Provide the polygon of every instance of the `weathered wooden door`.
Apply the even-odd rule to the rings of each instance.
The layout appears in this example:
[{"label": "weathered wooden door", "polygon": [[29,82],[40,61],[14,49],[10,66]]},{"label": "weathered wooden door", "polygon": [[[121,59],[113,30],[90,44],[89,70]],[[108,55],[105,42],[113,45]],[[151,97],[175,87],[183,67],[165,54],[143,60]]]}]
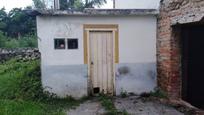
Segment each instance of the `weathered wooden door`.
[{"label": "weathered wooden door", "polygon": [[97,31],[90,31],[89,34],[89,50],[90,54],[89,59],[90,74],[91,80],[92,91],[91,91],[93,95],[100,93],[103,93],[109,95],[113,95],[114,93],[114,68],[114,57],[114,47],[113,32]]}]

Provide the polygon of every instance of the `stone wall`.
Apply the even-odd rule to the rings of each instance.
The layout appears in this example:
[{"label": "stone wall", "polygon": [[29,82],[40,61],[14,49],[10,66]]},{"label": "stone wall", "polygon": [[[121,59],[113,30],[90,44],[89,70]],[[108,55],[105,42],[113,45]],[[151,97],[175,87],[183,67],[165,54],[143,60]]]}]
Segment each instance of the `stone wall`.
[{"label": "stone wall", "polygon": [[158,79],[158,83],[161,89],[167,92],[168,95],[173,98],[181,98],[181,83],[182,85],[181,76],[181,48],[179,44],[180,44],[180,30],[179,26],[182,24],[186,24],[198,22],[202,21],[204,16],[204,0],[162,0],[161,2],[160,11],[160,15],[158,19],[158,30],[157,47]]},{"label": "stone wall", "polygon": [[40,53],[38,49],[36,48],[20,48],[18,49],[0,49],[0,62],[3,62],[12,58],[15,58],[13,57],[19,58],[23,60],[32,60],[39,59],[40,57]]}]

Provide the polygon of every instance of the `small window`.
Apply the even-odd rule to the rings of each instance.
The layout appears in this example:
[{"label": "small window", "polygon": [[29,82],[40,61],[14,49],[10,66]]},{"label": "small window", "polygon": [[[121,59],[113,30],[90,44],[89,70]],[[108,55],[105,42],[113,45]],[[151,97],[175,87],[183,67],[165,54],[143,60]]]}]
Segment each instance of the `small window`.
[{"label": "small window", "polygon": [[68,39],[67,43],[68,41],[68,49],[78,49],[78,39]]},{"label": "small window", "polygon": [[55,49],[65,49],[65,39],[55,39],[54,41]]}]

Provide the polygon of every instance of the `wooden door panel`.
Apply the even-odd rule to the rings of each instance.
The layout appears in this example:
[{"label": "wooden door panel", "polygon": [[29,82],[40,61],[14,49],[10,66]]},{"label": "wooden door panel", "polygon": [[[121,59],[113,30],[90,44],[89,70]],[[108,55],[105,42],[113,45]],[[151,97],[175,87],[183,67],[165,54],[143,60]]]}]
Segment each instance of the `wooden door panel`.
[{"label": "wooden door panel", "polygon": [[107,85],[108,93],[112,93],[113,91],[113,87],[112,89],[113,83],[113,78],[112,80],[113,72],[113,50],[110,49],[113,49],[113,39],[111,39],[111,35],[110,33],[107,37],[107,65],[108,69],[107,67],[108,74],[107,78],[108,76]]},{"label": "wooden door panel", "polygon": [[113,94],[113,78],[114,80],[113,67],[114,62],[113,55],[114,51],[113,42],[113,33],[111,32],[90,32],[90,70],[92,85],[94,91],[94,88],[99,88],[100,93],[109,94]]}]

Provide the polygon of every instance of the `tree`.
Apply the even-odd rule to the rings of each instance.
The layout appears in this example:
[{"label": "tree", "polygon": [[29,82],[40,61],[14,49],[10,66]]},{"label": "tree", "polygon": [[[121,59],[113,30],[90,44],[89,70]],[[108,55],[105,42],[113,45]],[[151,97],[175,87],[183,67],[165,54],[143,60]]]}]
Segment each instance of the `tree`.
[{"label": "tree", "polygon": [[5,8],[1,8],[0,11],[0,30],[2,31],[6,31],[5,28],[6,30],[7,22],[7,14],[5,10]]},{"label": "tree", "polygon": [[[15,8],[11,10],[8,14],[6,13],[4,8],[0,9],[0,31],[2,31],[4,35],[6,35],[8,37],[20,37],[21,35],[25,35],[30,33],[34,33],[36,30],[36,20],[34,16],[33,17],[26,14],[23,10],[19,8]],[[28,9],[30,9],[30,7],[25,8]]]},{"label": "tree", "polygon": [[5,45],[5,38],[2,32],[0,30],[0,48],[4,47]]},{"label": "tree", "polygon": [[93,8],[94,6],[98,6],[99,7],[108,1],[104,0],[85,0],[85,3],[84,8]]},{"label": "tree", "polygon": [[106,0],[84,0],[86,1],[82,0],[60,0],[60,9],[63,10],[72,9],[83,10],[85,8],[94,8],[94,6],[98,6],[99,7],[105,3],[106,3]]},{"label": "tree", "polygon": [[61,10],[65,10],[69,8],[70,8],[69,3],[70,3],[72,2],[67,2],[67,0],[60,0],[60,8]]},{"label": "tree", "polygon": [[46,9],[46,5],[44,0],[33,0],[34,5],[36,9]]},{"label": "tree", "polygon": [[74,7],[75,8],[81,10],[82,10],[84,5],[82,1],[80,0],[75,0],[74,5],[73,3]]},{"label": "tree", "polygon": [[9,19],[9,23],[7,23],[7,34],[11,37],[21,37],[19,36],[23,35],[30,33],[33,33],[35,30],[36,26],[35,25],[35,21],[36,23],[35,17],[32,17],[28,15],[20,8],[15,8],[11,10],[8,14]]}]

